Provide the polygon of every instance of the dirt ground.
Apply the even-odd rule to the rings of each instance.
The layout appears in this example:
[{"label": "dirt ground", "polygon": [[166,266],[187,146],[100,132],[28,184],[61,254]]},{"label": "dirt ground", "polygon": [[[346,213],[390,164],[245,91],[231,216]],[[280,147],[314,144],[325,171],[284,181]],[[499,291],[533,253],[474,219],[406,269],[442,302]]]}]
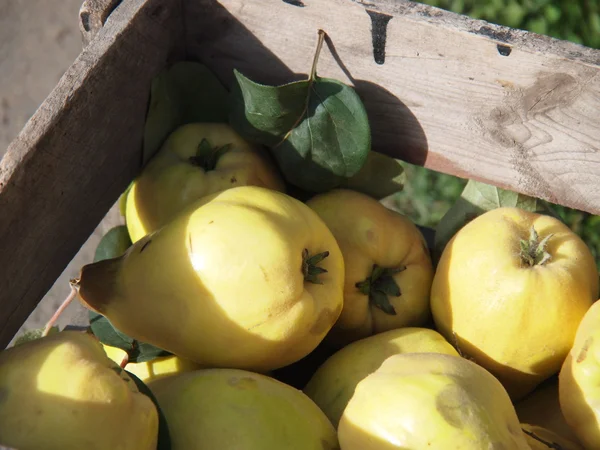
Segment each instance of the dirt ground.
[{"label": "dirt ground", "polygon": [[[0,0],[0,157],[4,155],[8,145],[20,131],[26,122],[57,83],[65,71],[83,49],[78,26],[78,12],[83,0]],[[113,208],[106,219],[99,226],[51,289],[23,325],[16,336],[29,329],[41,328],[69,293],[68,279],[75,276],[80,266],[92,260],[96,245],[104,232],[120,220],[117,210]],[[59,325],[87,323],[87,314],[78,303],[74,303],[61,317]]]}]

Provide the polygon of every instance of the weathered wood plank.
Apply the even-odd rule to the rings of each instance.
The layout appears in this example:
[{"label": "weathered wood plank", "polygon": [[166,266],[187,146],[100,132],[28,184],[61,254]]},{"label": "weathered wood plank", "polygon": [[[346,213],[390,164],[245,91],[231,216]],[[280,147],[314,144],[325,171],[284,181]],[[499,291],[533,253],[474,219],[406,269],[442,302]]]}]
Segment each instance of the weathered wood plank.
[{"label": "weathered wood plank", "polygon": [[0,163],[0,303],[0,348],[4,348],[128,184],[140,168],[143,127],[152,78],[164,65],[173,48],[182,48],[180,2],[164,2],[160,0],[128,0],[113,11],[103,28],[83,51],[11,145]]},{"label": "weathered wood plank", "polygon": [[327,32],[334,52],[323,51],[318,71],[321,76],[332,76],[354,84],[364,100],[371,119],[374,147],[381,151],[429,168],[463,177],[476,179],[593,213],[600,213],[600,52],[567,42],[474,20],[424,5],[397,0],[305,0],[298,2],[275,0],[224,0],[218,1],[187,0],[186,5],[187,52],[213,68],[226,83],[232,82],[232,69],[236,68],[257,81],[268,83],[285,82],[309,70],[319,27]]}]

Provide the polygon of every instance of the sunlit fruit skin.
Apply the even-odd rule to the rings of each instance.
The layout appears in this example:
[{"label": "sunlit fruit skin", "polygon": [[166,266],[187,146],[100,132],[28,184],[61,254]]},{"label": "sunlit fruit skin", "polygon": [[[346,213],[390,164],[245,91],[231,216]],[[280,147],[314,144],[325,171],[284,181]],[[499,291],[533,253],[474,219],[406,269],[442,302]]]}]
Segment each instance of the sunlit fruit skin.
[{"label": "sunlit fruit skin", "polygon": [[[142,381],[146,383],[165,377],[200,369],[202,366],[193,362],[180,357],[176,355],[168,355],[155,358],[149,361],[137,362],[128,361],[125,367],[127,371],[135,375]],[[119,364],[126,360],[127,354],[123,349],[102,344],[103,348],[109,358]]]},{"label": "sunlit fruit skin", "polygon": [[585,450],[576,442],[566,438],[558,434],[553,431],[539,426],[523,423],[520,425],[526,435],[526,439],[531,449],[532,450],[550,450],[554,449],[561,450]]},{"label": "sunlit fruit skin", "polygon": [[[285,186],[279,172],[266,152],[242,139],[227,123],[191,123],[179,127],[170,134],[161,148],[149,161],[135,180],[126,198],[125,209],[126,224],[133,243],[165,224],[186,206],[198,199],[210,194],[233,187],[248,185],[260,186],[284,192]],[[200,164],[192,162],[203,139],[206,139],[210,146],[219,147],[231,144],[230,149],[219,156],[213,169],[207,169]]]},{"label": "sunlit fruit skin", "polygon": [[172,450],[334,450],[339,449],[335,430],[326,417],[313,402],[300,391],[265,375],[238,369],[205,369],[152,382],[148,385],[156,397],[168,423],[172,442]]},{"label": "sunlit fruit skin", "polygon": [[[462,352],[486,368],[502,382],[514,401],[532,391],[540,382],[558,372],[573,343],[576,330],[584,314],[598,296],[598,274],[592,254],[582,239],[564,224],[553,217],[530,212],[517,208],[505,207],[489,211],[474,219],[458,231],[445,247],[436,270],[431,292],[431,308],[436,327],[445,337],[457,343]],[[546,249],[549,258],[542,264],[529,266],[521,256],[521,241],[529,242],[532,225],[538,236],[538,244],[550,235]]]},{"label": "sunlit fruit skin", "polygon": [[550,431],[569,441],[578,442],[577,438],[566,421],[560,406],[559,397],[558,376],[553,376],[536,387],[534,391],[515,403],[515,409],[521,423],[526,423],[532,426],[537,426]]},{"label": "sunlit fruit skin", "polygon": [[[341,346],[358,339],[389,330],[407,326],[422,326],[430,318],[429,297],[434,270],[425,240],[417,226],[404,216],[383,206],[380,202],[364,194],[346,189],[336,189],[312,198],[306,202],[325,222],[335,237],[344,255],[345,268],[344,307],[340,317],[328,339]],[[370,296],[361,291],[357,284],[365,281],[372,274],[374,265],[389,269],[399,269],[392,277],[399,289],[400,295],[386,295],[396,314],[387,312],[370,300]]]},{"label": "sunlit fruit skin", "polygon": [[150,398],[139,392],[134,381],[105,354],[100,344],[94,336],[76,331],[62,331],[0,352],[0,445],[22,450],[106,449],[125,450],[156,450],[158,434],[158,412]]},{"label": "sunlit fruit skin", "polygon": [[[253,185],[224,190],[200,200],[167,225],[137,242],[121,257],[88,265],[81,270],[79,296],[84,304],[106,316],[116,328],[135,339],[151,344],[184,358],[209,367],[231,367],[264,372],[290,364],[310,353],[323,339],[339,316],[343,303],[343,257],[334,237],[319,217],[303,203],[283,193]],[[307,281],[303,269],[305,252],[311,257],[330,252],[316,267],[326,271],[317,275],[316,283]]]},{"label": "sunlit fruit skin", "polygon": [[469,450],[496,449],[530,450],[509,397],[500,382],[481,366],[459,356],[436,353],[405,353],[390,357],[374,372],[361,381],[343,413],[338,429],[338,434],[341,450],[379,450],[396,449],[419,450],[448,450],[452,449]]},{"label": "sunlit fruit skin", "polygon": [[358,383],[367,376],[377,370],[384,361],[389,357],[396,354],[430,352],[449,354],[458,356],[457,352],[445,338],[434,330],[414,327],[407,327],[380,333],[354,342],[340,349],[326,360],[315,372],[303,390],[321,409],[328,417],[332,424],[337,428],[340,418]]},{"label": "sunlit fruit skin", "polygon": [[567,356],[559,373],[559,401],[565,419],[581,443],[587,448],[593,449],[600,448],[600,301],[596,301],[588,311],[579,325],[573,347]]}]

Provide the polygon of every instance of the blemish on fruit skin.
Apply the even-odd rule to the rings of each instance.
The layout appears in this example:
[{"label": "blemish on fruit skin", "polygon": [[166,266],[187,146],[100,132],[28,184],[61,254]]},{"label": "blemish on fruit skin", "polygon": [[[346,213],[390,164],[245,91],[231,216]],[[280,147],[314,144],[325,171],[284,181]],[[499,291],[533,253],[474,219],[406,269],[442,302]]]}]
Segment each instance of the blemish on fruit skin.
[{"label": "blemish on fruit skin", "polygon": [[590,336],[584,343],[584,344],[578,356],[577,355],[576,363],[580,363],[584,361],[586,359],[588,350],[592,346],[593,342],[593,337]]},{"label": "blemish on fruit skin", "polygon": [[227,383],[231,386],[242,390],[255,388],[258,382],[254,379],[249,377],[233,377],[228,379]]},{"label": "blemish on fruit skin", "polygon": [[456,428],[463,429],[465,422],[468,418],[464,416],[467,414],[464,407],[468,402],[468,396],[466,392],[458,387],[450,385],[440,392],[436,398],[436,408],[437,410],[447,423]]},{"label": "blemish on fruit skin", "polygon": [[321,439],[321,445],[323,450],[339,450],[339,446],[335,443],[328,441],[324,439]]},{"label": "blemish on fruit skin", "polygon": [[373,230],[372,229],[368,229],[366,232],[366,237],[369,242],[373,241],[375,238],[375,234]]}]

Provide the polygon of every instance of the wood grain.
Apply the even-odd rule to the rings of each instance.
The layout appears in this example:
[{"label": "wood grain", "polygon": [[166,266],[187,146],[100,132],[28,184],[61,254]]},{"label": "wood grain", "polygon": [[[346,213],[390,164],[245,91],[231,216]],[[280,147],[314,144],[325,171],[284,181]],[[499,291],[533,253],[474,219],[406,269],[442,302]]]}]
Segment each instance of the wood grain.
[{"label": "wood grain", "polygon": [[596,214],[600,212],[600,52],[571,43],[474,20],[424,5],[397,0],[305,0],[298,2],[275,0],[223,0],[219,2],[188,0],[185,5],[188,54],[206,63],[227,83],[231,83],[234,67],[261,83],[281,83],[304,76],[309,70],[319,27],[328,32],[330,52],[322,52],[318,73],[354,84],[365,102],[371,122],[374,148],[412,163],[465,178],[472,178]]},{"label": "wood grain", "polygon": [[138,171],[140,166],[143,129],[151,80],[177,48],[181,48],[181,10],[178,2],[168,4],[160,0],[128,0],[113,11],[103,28],[83,51],[11,145],[0,163],[0,340],[0,349],[6,345]]}]

